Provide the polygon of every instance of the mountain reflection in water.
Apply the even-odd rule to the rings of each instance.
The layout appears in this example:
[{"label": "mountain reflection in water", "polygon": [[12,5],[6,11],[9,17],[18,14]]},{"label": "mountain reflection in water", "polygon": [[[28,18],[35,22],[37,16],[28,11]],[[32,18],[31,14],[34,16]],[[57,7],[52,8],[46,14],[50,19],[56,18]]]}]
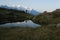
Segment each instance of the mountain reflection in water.
[{"label": "mountain reflection in water", "polygon": [[32,27],[33,28],[40,27],[40,25],[34,23],[30,20],[22,22],[11,23],[8,23],[0,25],[0,27]]}]

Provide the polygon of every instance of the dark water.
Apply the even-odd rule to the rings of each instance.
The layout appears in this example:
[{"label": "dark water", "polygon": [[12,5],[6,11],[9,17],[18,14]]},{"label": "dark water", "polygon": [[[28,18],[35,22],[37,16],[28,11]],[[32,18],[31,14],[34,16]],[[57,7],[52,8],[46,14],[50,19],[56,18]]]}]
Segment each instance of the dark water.
[{"label": "dark water", "polygon": [[32,27],[33,28],[40,27],[40,25],[34,23],[30,20],[29,19],[26,23],[26,21],[22,22],[11,23],[7,23],[2,25],[0,25],[0,27]]}]

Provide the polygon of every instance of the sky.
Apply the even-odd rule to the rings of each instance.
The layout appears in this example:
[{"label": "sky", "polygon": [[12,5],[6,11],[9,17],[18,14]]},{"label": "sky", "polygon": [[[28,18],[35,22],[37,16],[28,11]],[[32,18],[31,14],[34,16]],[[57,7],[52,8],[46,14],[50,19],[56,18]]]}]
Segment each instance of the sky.
[{"label": "sky", "polygon": [[41,12],[46,11],[52,11],[56,9],[60,8],[60,0],[0,0],[0,5],[22,5],[26,7],[32,8]]}]

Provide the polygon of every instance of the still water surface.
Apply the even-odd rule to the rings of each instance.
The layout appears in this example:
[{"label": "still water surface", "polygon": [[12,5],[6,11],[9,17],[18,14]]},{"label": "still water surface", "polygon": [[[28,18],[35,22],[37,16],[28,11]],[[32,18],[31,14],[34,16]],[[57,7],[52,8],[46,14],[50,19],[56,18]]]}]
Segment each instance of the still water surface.
[{"label": "still water surface", "polygon": [[0,25],[0,27],[32,27],[33,28],[40,27],[40,25],[34,23],[30,20],[29,19],[26,23],[26,21],[22,22],[10,23],[8,23]]}]

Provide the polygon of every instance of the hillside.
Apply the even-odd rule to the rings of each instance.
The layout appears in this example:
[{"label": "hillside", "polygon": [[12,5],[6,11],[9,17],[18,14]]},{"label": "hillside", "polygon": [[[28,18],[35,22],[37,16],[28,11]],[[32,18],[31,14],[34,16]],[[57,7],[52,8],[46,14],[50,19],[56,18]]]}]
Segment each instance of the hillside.
[{"label": "hillside", "polygon": [[22,11],[26,12],[32,15],[38,15],[40,12],[34,9],[27,7],[26,7],[19,5],[15,6],[17,5],[12,6],[11,4],[11,6],[5,5],[0,5],[0,8],[10,9]]},{"label": "hillside", "polygon": [[40,15],[34,16],[32,15],[23,11],[10,9],[0,8],[0,24],[13,22],[21,22],[25,20],[31,20],[35,23],[42,25],[55,24],[59,24],[60,22],[60,9],[57,9],[51,12],[47,12],[46,10],[45,12],[38,14]]},{"label": "hillside", "polygon": [[13,22],[21,22],[25,20],[30,20],[33,16],[30,14],[23,11],[15,10],[3,8],[0,8],[0,24],[8,23]]},{"label": "hillside", "polygon": [[60,23],[60,9],[57,9],[51,12],[48,12],[46,11],[37,16],[33,19],[35,21],[32,21],[38,24],[46,25],[51,24],[56,24]]}]

